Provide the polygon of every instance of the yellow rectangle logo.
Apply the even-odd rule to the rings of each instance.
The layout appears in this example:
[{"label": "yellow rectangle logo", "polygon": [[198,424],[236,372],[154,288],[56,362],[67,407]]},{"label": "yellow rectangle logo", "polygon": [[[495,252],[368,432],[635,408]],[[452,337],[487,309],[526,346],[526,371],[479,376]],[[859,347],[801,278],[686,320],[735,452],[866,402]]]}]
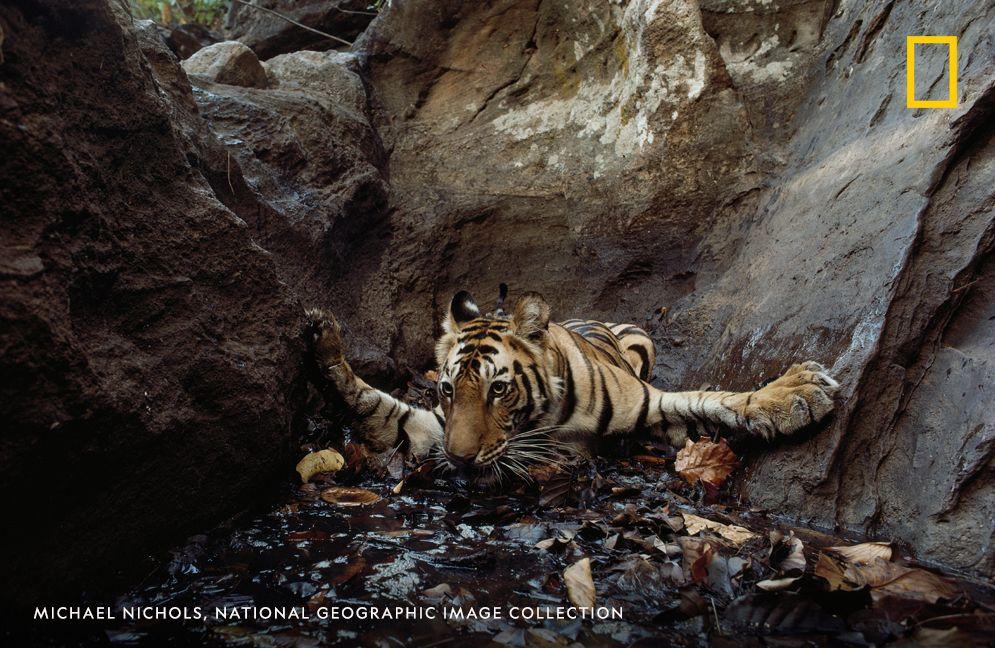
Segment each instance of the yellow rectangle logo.
[{"label": "yellow rectangle logo", "polygon": [[[907,36],[907,108],[954,108],[958,107],[957,75],[958,65],[957,60],[957,36]],[[918,100],[915,96],[915,48],[916,44],[946,44],[949,49],[949,81],[948,98],[941,100]]]}]

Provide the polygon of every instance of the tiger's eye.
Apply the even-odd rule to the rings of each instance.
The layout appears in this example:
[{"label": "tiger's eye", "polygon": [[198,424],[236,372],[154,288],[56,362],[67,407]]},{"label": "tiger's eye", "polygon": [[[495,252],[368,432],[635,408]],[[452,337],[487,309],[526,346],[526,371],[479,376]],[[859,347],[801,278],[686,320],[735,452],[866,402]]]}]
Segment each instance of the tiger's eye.
[{"label": "tiger's eye", "polygon": [[491,391],[494,396],[500,396],[506,393],[508,385],[506,382],[494,382],[491,387]]},{"label": "tiger's eye", "polygon": [[441,382],[439,385],[439,389],[443,396],[447,397],[451,397],[453,392],[453,388],[451,383],[447,382]]}]

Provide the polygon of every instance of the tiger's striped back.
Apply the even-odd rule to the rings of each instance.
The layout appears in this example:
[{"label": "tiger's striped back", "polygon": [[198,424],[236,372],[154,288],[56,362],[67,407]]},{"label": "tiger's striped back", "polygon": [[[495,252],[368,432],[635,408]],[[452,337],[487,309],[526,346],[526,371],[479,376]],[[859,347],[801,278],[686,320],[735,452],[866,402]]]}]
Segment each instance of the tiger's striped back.
[{"label": "tiger's striped back", "polygon": [[582,336],[604,356],[605,360],[614,365],[627,370],[634,376],[644,381],[649,381],[652,375],[655,361],[655,349],[652,341],[648,334],[640,328],[632,324],[604,323],[592,320],[571,319],[560,323],[566,329]]}]

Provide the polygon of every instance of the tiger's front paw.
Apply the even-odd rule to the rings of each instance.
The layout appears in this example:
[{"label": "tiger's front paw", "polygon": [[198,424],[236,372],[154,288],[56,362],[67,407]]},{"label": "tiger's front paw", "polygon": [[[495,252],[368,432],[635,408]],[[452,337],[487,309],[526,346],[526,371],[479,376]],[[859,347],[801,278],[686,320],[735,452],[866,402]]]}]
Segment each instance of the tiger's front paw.
[{"label": "tiger's front paw", "polygon": [[340,325],[331,313],[316,308],[306,311],[307,321],[305,333],[313,357],[319,368],[323,369],[343,363],[344,358]]},{"label": "tiger's front paw", "polygon": [[744,412],[751,432],[770,439],[779,434],[785,435],[790,434],[810,424],[820,421],[834,409],[834,397],[840,386],[819,363],[810,361],[794,365],[784,374],[750,396]]}]

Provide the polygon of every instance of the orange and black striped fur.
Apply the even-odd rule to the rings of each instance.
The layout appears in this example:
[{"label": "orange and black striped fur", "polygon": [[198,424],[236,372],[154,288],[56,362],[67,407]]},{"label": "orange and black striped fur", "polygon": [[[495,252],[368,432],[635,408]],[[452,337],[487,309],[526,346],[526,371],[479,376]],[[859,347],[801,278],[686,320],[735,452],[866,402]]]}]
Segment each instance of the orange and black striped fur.
[{"label": "orange and black striped fur", "polygon": [[766,438],[790,434],[823,418],[832,410],[838,385],[815,361],[794,365],[781,377],[753,392],[694,391],[666,393],[649,383],[656,352],[648,335],[636,326],[579,320],[551,323],[549,306],[539,294],[527,293],[518,299],[510,317],[503,310],[484,316],[468,292],[462,291],[452,299],[437,347],[439,405],[432,411],[416,408],[375,389],[354,375],[343,355],[339,326],[331,316],[318,310],[309,312],[311,339],[317,364],[330,386],[342,397],[364,439],[378,451],[393,447],[417,457],[433,453],[447,466],[480,483],[498,482],[505,476],[526,477],[529,464],[556,462],[571,453],[583,452],[596,439],[646,428],[666,432],[672,443],[683,444],[689,428],[741,430]]}]

